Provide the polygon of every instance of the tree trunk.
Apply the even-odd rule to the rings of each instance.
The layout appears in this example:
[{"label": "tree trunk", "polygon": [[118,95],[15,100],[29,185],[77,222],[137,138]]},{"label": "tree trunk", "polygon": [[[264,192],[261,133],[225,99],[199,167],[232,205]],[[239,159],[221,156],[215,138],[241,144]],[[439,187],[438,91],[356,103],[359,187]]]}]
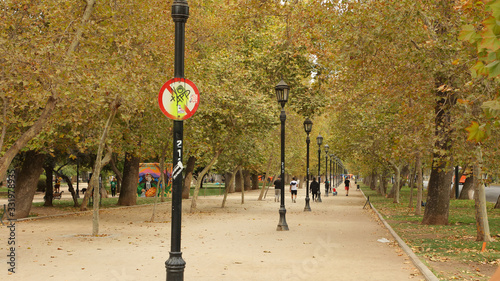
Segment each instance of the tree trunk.
[{"label": "tree trunk", "polygon": [[58,175],[56,176],[59,176],[67,183],[69,192],[72,194],[72,197],[74,204],[73,206],[75,207],[79,207],[79,205],[77,197],[76,192],[73,187],[71,179],[67,176],[63,174],[59,173],[55,173]]},{"label": "tree trunk", "polygon": [[450,197],[449,199],[450,188],[453,172],[446,163],[442,163],[437,166],[434,166],[431,171],[431,174],[428,185],[428,192],[426,206],[423,219],[422,224],[433,225],[448,225],[449,207]]},{"label": "tree trunk", "polygon": [[[104,187],[101,190],[99,183],[99,178],[100,174],[98,174],[96,183],[93,182],[93,176],[92,177],[89,181],[89,186],[88,184],[87,190],[82,200],[82,204],[80,206],[80,210],[83,211],[87,209],[87,204],[88,206],[89,199],[93,192],[94,189],[97,185],[100,190],[102,197],[107,197],[107,192]],[[111,161],[112,157],[112,150],[108,146],[108,150],[106,154],[102,160],[100,166],[102,167],[106,165]],[[93,168],[94,170],[96,166],[96,161],[94,161],[94,168]],[[93,175],[96,174],[97,173],[93,170]]]},{"label": "tree trunk", "polygon": [[234,181],[235,188],[235,192],[241,192],[244,186],[244,180],[241,180],[240,177],[242,176],[239,172],[234,175],[235,177],[235,183]]},{"label": "tree trunk", "polygon": [[421,153],[417,152],[416,158],[416,162],[415,166],[417,174],[416,184],[417,186],[417,200],[416,204],[415,215],[421,215],[421,209],[423,194],[423,179],[422,170]]},{"label": "tree trunk", "polygon": [[22,168],[17,176],[16,174],[15,199],[15,213],[14,218],[17,219],[24,218],[28,216],[30,212],[38,181],[43,170],[43,166],[45,158],[45,154],[40,154],[32,150],[25,152]]},{"label": "tree trunk", "polygon": [[488,219],[486,205],[486,198],[483,181],[482,180],[482,166],[483,162],[481,148],[478,144],[476,151],[476,162],[474,166],[474,170],[473,174],[477,176],[474,177],[474,191],[476,222],[477,232],[477,236],[476,241],[481,241],[488,242],[492,241],[490,234],[489,224]]},{"label": "tree trunk", "polygon": [[475,197],[473,196],[472,195],[474,190],[473,186],[474,178],[474,174],[470,174],[466,179],[463,185],[458,199],[465,200],[473,199]]},{"label": "tree trunk", "polygon": [[117,193],[120,193],[121,191],[121,183],[123,179],[123,175],[122,174],[116,166],[116,163],[114,157],[112,157],[110,163],[111,163],[111,167],[113,171],[114,172],[117,179]]},{"label": "tree trunk", "polygon": [[272,161],[273,155],[271,154],[269,158],[266,171],[264,180],[263,187],[259,195],[258,199],[260,202],[263,198],[264,194],[266,188],[265,188],[268,183],[267,179],[270,173],[270,169]]},{"label": "tree trunk", "polygon": [[44,206],[51,207],[53,206],[53,190],[54,192],[53,185],[53,161],[47,161],[51,163],[47,163],[44,167],[46,178],[46,186],[44,198]]},{"label": "tree trunk", "polygon": [[196,157],[192,156],[191,155],[188,159],[186,166],[185,173],[184,184],[183,182],[182,197],[184,199],[189,199],[190,193],[191,184],[193,176],[193,172],[195,167],[196,159]]},{"label": "tree trunk", "polygon": [[497,199],[497,201],[494,207],[494,209],[500,209],[500,194]]},{"label": "tree trunk", "polygon": [[123,177],[122,188],[117,204],[123,206],[131,206],[136,204],[137,196],[138,195],[137,190],[139,178],[139,171],[140,157],[136,156],[131,153],[126,153],[125,156],[124,168]]},{"label": "tree trunk", "polygon": [[[428,225],[444,225],[448,224],[450,193],[452,174],[449,163],[451,162],[450,151],[452,143],[451,134],[451,109],[456,100],[455,96],[450,94],[444,90],[438,90],[434,93],[436,98],[435,113],[435,134],[436,140],[433,147],[433,155],[431,173],[428,188],[427,202],[422,223]],[[439,89],[447,83],[447,78],[442,74],[436,73],[435,86]]]},{"label": "tree trunk", "polygon": [[375,190],[376,189],[377,173],[376,171],[373,171],[370,176],[369,186],[371,190]]},{"label": "tree trunk", "polygon": [[215,163],[222,152],[222,149],[218,149],[215,153],[209,164],[204,168],[198,176],[198,180],[193,194],[193,198],[192,198],[190,211],[191,213],[195,211],[197,206],[197,200],[198,196],[203,180],[204,177],[211,168]]},{"label": "tree trunk", "polygon": [[11,163],[14,158],[25,145],[32,139],[39,134],[47,122],[53,111],[56,105],[57,100],[56,98],[56,94],[53,93],[52,96],[49,97],[44,109],[37,121],[25,132],[18,138],[15,142],[5,153],[0,159],[0,178],[5,179],[6,172]]},{"label": "tree trunk", "polygon": [[238,164],[232,173],[226,173],[226,175],[230,175],[229,174],[232,176],[226,176],[226,179],[230,178],[229,179],[229,181],[226,180],[225,189],[224,195],[222,203],[221,208],[224,208],[226,202],[227,196],[230,190],[230,186],[232,186],[235,180],[235,176],[234,176],[238,171],[240,168],[240,167]]},{"label": "tree trunk", "polygon": [[402,184],[402,181],[400,180],[401,176],[401,167],[395,164],[392,164],[394,172],[395,172],[395,178],[393,187],[394,195],[393,199],[394,197],[393,203],[399,203],[399,197],[401,187],[398,185]]},{"label": "tree trunk", "polygon": [[252,188],[252,184],[250,172],[248,170],[244,170],[242,171],[243,175],[243,179],[244,179],[243,183],[244,183],[243,185],[245,189],[245,191],[251,190]]},{"label": "tree trunk", "polygon": [[[245,186],[245,178],[247,177],[245,177],[242,169],[241,168],[239,172],[240,176],[240,180],[242,181],[242,185]],[[241,204],[244,204],[244,200],[245,190],[247,188],[242,188],[241,195]]]},{"label": "tree trunk", "polygon": [[259,188],[259,176],[256,174],[251,174],[251,190],[258,190]]},{"label": "tree trunk", "polygon": [[409,208],[413,208],[413,192],[415,181],[415,176],[416,170],[415,172],[415,167],[412,168],[414,168],[413,171],[410,167],[411,172],[409,174],[409,179],[410,177],[409,183],[410,191],[409,204]]},{"label": "tree trunk", "polygon": [[[231,184],[230,185],[227,181],[225,184],[226,188],[228,191],[228,193],[234,193],[235,191],[235,180],[230,181]],[[231,179],[235,176],[233,173],[229,172],[225,174],[225,178],[230,180]]]}]

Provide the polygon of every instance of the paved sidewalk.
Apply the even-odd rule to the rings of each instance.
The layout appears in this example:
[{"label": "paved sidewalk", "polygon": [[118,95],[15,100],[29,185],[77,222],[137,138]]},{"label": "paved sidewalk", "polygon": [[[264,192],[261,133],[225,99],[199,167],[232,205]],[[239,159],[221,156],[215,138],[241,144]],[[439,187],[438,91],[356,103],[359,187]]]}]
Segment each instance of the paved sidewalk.
[{"label": "paved sidewalk", "polygon": [[[183,257],[186,262],[185,280],[287,280],[371,280],[424,280],[422,276],[376,216],[372,210],[362,208],[365,200],[361,192],[353,188],[346,197],[343,188],[337,188],[339,195],[326,197],[322,191],[322,203],[310,202],[312,212],[304,212],[305,200],[305,188],[299,190],[298,203],[292,203],[289,192],[285,191],[288,231],[275,231],[279,218],[279,203],[274,202],[274,195],[269,192],[265,201],[256,201],[260,191],[245,191],[245,203],[241,205],[241,193],[229,194],[227,208],[221,209],[222,196],[199,197],[198,213],[189,213],[190,200],[183,200],[182,247]],[[90,234],[92,230],[91,213],[86,213],[17,223],[16,233],[18,270],[16,274],[8,276],[8,280],[165,280],[166,274],[164,264],[170,248],[170,203],[162,203],[155,209],[158,215],[155,223],[148,222],[151,216],[152,206],[142,206],[100,211],[100,231],[105,237],[89,237],[81,234]],[[0,230],[0,275],[7,272],[6,257],[8,230],[3,226]],[[385,238],[391,242],[387,243],[377,241]]]}]

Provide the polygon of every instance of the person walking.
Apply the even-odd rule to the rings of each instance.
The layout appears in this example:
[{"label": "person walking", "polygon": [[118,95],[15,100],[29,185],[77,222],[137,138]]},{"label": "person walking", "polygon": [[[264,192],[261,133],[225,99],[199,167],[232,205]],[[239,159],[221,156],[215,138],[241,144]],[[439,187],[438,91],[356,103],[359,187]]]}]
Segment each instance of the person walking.
[{"label": "person walking", "polygon": [[330,183],[327,179],[325,182],[325,195],[328,196],[330,189]]},{"label": "person walking", "polygon": [[296,203],[297,193],[298,186],[298,182],[297,182],[295,177],[293,177],[293,179],[290,183],[290,189],[292,202]]},{"label": "person walking", "polygon": [[115,177],[112,177],[112,179],[110,183],[112,196],[113,198],[116,194],[117,184],[117,181]]},{"label": "person walking", "polygon": [[279,176],[274,182],[275,190],[275,197],[274,201],[276,202],[280,202],[281,186],[281,180]]},{"label": "person walking", "polygon": [[344,183],[345,184],[346,196],[348,196],[349,190],[350,181],[348,177],[346,177]]},{"label": "person walking", "polygon": [[320,188],[319,183],[317,182],[315,177],[313,177],[313,181],[311,182],[310,187],[312,195],[312,200],[315,201],[317,200],[318,192]]}]

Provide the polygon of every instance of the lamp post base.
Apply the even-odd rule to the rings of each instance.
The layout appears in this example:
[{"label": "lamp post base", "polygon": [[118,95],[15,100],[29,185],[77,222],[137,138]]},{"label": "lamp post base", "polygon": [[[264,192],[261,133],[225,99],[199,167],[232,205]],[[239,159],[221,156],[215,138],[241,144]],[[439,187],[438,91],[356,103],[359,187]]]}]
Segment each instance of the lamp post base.
[{"label": "lamp post base", "polygon": [[310,199],[309,197],[306,197],[305,202],[306,202],[305,206],[304,211],[311,211],[310,204],[309,205]]},{"label": "lamp post base", "polygon": [[167,271],[167,276],[166,280],[169,281],[183,281],[184,279],[184,269],[186,264],[184,260],[182,258],[182,252],[170,252],[170,256],[169,258],[165,263],[165,264]]},{"label": "lamp post base", "polygon": [[280,207],[279,213],[280,215],[279,223],[276,230],[279,231],[288,231],[289,229],[286,220],[285,216],[286,212],[286,210],[284,207]]},{"label": "lamp post base", "polygon": [[318,192],[317,201],[315,202],[320,202],[321,203],[322,202],[321,197],[321,192]]}]

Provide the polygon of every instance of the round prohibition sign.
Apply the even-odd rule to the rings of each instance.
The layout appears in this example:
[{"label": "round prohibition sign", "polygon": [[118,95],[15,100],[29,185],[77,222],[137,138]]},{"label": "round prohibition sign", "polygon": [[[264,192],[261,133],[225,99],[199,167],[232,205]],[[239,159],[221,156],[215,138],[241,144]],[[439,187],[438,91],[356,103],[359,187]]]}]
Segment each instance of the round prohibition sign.
[{"label": "round prohibition sign", "polygon": [[169,118],[175,120],[185,120],[191,117],[196,111],[198,107],[200,99],[200,94],[195,84],[190,80],[183,78],[173,78],[165,83],[160,90],[158,100],[161,111]]}]

